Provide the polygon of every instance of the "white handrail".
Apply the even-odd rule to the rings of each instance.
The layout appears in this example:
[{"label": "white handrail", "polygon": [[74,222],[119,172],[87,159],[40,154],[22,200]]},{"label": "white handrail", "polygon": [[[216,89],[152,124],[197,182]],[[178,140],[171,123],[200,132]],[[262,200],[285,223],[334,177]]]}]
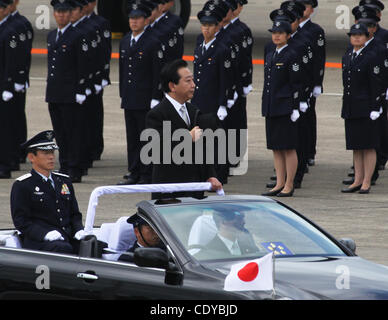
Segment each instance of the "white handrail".
[{"label": "white handrail", "polygon": [[[95,219],[95,211],[98,204],[98,198],[103,195],[108,194],[136,193],[164,193],[196,191],[211,191],[212,187],[210,182],[205,182],[201,183],[182,183],[160,184],[129,185],[121,186],[103,186],[95,188],[91,194],[88,206],[84,231],[90,234],[93,232],[94,221]],[[225,195],[224,190],[222,189],[217,191],[217,194],[221,196]]]}]

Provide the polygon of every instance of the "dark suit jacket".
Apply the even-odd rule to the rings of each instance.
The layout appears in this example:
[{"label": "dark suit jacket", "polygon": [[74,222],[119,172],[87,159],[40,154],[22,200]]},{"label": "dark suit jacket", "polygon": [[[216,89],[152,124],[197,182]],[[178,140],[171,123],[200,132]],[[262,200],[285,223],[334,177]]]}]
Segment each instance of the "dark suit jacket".
[{"label": "dark suit jacket", "polygon": [[[190,119],[190,127],[187,126],[168,99],[164,98],[160,104],[148,112],[146,119],[146,127],[154,129],[158,132],[161,139],[161,155],[160,164],[153,164],[152,183],[172,183],[195,182],[204,182],[211,177],[215,177],[216,175],[213,165],[199,164],[194,164],[195,147],[195,143],[192,144],[193,150],[193,160],[191,164],[175,164],[171,158],[171,164],[163,163],[163,140],[171,138],[163,136],[163,121],[169,121],[171,125],[171,131],[173,135],[175,130],[182,129],[190,130],[197,125],[202,129],[210,128],[214,130],[217,126],[217,121],[215,116],[211,115],[203,115],[199,110],[189,103],[186,104]],[[172,149],[181,142],[171,142],[171,151]]]},{"label": "dark suit jacket", "polygon": [[39,242],[43,241],[46,234],[51,231],[56,230],[61,233],[65,240],[70,241],[79,230],[83,229],[82,219],[82,215],[79,210],[73,187],[69,177],[61,174],[52,173],[52,179],[54,180],[55,190],[50,184],[45,182],[39,174],[32,170],[30,174],[24,176],[17,179],[13,185],[11,193],[11,209],[12,217],[15,228],[21,232],[24,238],[24,242],[31,240],[35,242]]}]

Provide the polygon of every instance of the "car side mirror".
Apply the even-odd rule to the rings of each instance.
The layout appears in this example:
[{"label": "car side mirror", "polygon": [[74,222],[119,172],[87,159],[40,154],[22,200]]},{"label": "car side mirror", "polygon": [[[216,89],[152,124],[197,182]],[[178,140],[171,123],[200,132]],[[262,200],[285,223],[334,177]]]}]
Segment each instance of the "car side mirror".
[{"label": "car side mirror", "polygon": [[344,246],[350,250],[355,254],[356,254],[356,244],[354,240],[350,238],[343,238],[339,240],[340,243],[344,245]]},{"label": "car side mirror", "polygon": [[169,285],[181,285],[183,282],[183,275],[174,263],[170,262],[167,253],[163,250],[159,248],[137,248],[134,252],[134,263],[140,267],[161,268],[166,270],[165,283]]}]

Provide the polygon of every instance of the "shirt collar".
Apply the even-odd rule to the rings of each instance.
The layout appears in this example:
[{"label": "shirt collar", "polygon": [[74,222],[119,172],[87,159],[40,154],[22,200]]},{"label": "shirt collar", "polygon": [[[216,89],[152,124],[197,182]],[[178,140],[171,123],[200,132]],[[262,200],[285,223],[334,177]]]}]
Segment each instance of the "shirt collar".
[{"label": "shirt collar", "polygon": [[85,16],[84,16],[81,18],[72,25],[75,27],[87,17]]},{"label": "shirt collar", "polygon": [[47,177],[39,172],[35,170],[34,170],[38,175],[42,177],[44,181],[48,181],[49,179],[53,181],[51,173],[50,173],[49,177]]},{"label": "shirt collar", "polygon": [[[169,94],[165,93],[165,96],[170,102],[174,107],[178,113],[180,115],[181,115],[180,110],[183,104],[186,108],[186,103],[182,104],[177,101],[170,96]],[[186,111],[187,113],[187,108]]]},{"label": "shirt collar", "polygon": [[10,14],[13,16],[15,16],[18,12],[18,10],[16,10],[12,13]]},{"label": "shirt collar", "polygon": [[279,49],[276,49],[277,53],[280,54],[280,52],[288,46],[288,44],[285,45]]},{"label": "shirt collar", "polygon": [[225,30],[231,25],[230,21],[228,24],[223,27],[224,30],[225,28]]},{"label": "shirt collar", "polygon": [[353,48],[353,53],[356,53],[356,56],[358,56],[366,46],[366,45],[360,49],[357,51],[356,52]]},{"label": "shirt collar", "polygon": [[207,51],[211,45],[216,39],[215,36],[213,39],[206,44],[205,45],[205,41],[204,40],[202,45],[206,48]]},{"label": "shirt collar", "polygon": [[308,18],[308,19],[300,23],[299,26],[300,28],[304,28],[303,27],[307,22],[311,20],[311,18]]},{"label": "shirt collar", "polygon": [[159,17],[156,19],[155,18],[155,23],[156,23],[162,19],[166,14],[166,12],[164,13]]},{"label": "shirt collar", "polygon": [[63,35],[65,32],[71,24],[70,22],[69,24],[64,27],[61,29],[58,28],[57,30],[62,32]]},{"label": "shirt collar", "polygon": [[374,41],[374,37],[373,37],[365,43],[365,48],[373,39]]},{"label": "shirt collar", "polygon": [[238,17],[237,17],[232,20],[231,21],[232,24],[240,18]]},{"label": "shirt collar", "polygon": [[131,36],[131,42],[133,38],[134,39],[135,39],[136,42],[138,42],[139,38],[143,35],[144,31],[143,29],[143,32],[142,32],[135,37],[132,35]]},{"label": "shirt collar", "polygon": [[3,20],[0,21],[0,25],[1,25],[8,19],[10,15],[6,16]]}]

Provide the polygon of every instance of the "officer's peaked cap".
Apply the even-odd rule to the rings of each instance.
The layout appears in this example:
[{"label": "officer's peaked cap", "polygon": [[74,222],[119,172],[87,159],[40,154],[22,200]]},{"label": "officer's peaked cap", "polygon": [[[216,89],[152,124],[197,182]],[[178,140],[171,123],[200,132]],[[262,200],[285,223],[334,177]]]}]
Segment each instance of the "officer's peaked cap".
[{"label": "officer's peaked cap", "polygon": [[54,131],[50,130],[48,130],[40,133],[34,136],[34,137],[27,141],[22,144],[21,147],[23,150],[27,150],[31,151],[36,149],[41,150],[56,150],[59,148],[58,147],[54,141],[55,136]]}]

